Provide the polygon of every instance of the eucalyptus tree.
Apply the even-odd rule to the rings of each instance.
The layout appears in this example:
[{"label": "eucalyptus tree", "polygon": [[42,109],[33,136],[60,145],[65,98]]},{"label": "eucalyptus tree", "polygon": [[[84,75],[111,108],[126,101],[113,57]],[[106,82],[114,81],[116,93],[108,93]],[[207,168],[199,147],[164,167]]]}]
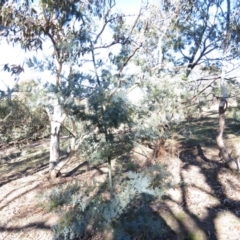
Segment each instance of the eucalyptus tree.
[{"label": "eucalyptus tree", "polygon": [[[175,67],[179,70],[179,68],[185,80],[186,80],[185,85],[190,84],[192,80],[194,80],[200,83],[195,85],[195,89],[199,87],[204,81],[211,81],[212,85],[220,79],[222,58],[222,52],[225,40],[224,35],[227,30],[226,29],[227,1],[222,0],[206,1],[198,0],[200,1],[191,1],[190,4],[185,4],[177,18],[178,18],[173,29],[169,29],[167,33],[167,38],[165,39],[166,49],[166,58],[173,62]],[[235,46],[235,54],[229,55],[228,61],[231,61],[233,67],[229,68],[228,73],[232,71],[239,66],[233,61],[238,58],[236,52],[237,46]],[[234,23],[235,29],[237,26],[236,13],[232,12],[230,18]],[[234,31],[235,38],[237,38],[236,29]],[[237,0],[235,4],[237,8]],[[197,93],[201,90],[196,90]]]},{"label": "eucalyptus tree", "polygon": [[[22,1],[6,1],[1,10],[3,30],[2,35],[13,45],[18,44],[27,51],[45,52],[46,58],[41,58],[36,54],[28,60],[28,66],[39,71],[49,71],[55,79],[51,81],[47,80],[45,86],[46,90],[42,98],[51,123],[51,135],[49,168],[51,177],[55,178],[64,165],[76,152],[87,138],[85,145],[92,148],[94,129],[98,128],[98,133],[102,133],[105,138],[102,149],[110,154],[105,154],[110,168],[112,155],[110,156],[112,133],[122,122],[128,122],[129,111],[128,104],[124,102],[121,92],[130,87],[135,83],[123,72],[131,59],[142,46],[141,39],[133,42],[132,35],[142,14],[143,9],[140,10],[132,24],[126,25],[124,15],[114,11],[115,1],[59,1],[44,0],[36,2]],[[72,126],[68,131],[72,139],[69,157],[64,161],[59,162],[60,156],[60,129],[64,121]],[[102,141],[97,140],[96,144]],[[109,175],[111,180],[111,171]]]},{"label": "eucalyptus tree", "polygon": [[[225,0],[204,1],[200,0],[191,2],[183,8],[179,15],[174,28],[169,30],[167,38],[165,39],[166,45],[170,47],[166,52],[166,58],[173,62],[175,67],[181,69],[183,81],[189,90],[189,94],[185,96],[186,100],[183,103],[197,104],[201,109],[201,105],[206,105],[207,101],[211,101],[215,99],[220,99],[219,114],[219,129],[217,139],[217,143],[221,154],[230,167],[236,169],[238,165],[233,164],[222,140],[225,121],[224,113],[227,108],[227,104],[229,96],[227,91],[236,92],[239,86],[237,80],[237,71],[239,71],[239,34],[236,29],[239,29],[239,15],[236,10],[239,6],[239,0],[231,4],[231,1]],[[220,89],[216,84],[219,82]]]},{"label": "eucalyptus tree", "polygon": [[[143,81],[145,91],[147,98],[143,101],[147,102],[145,111],[141,111],[138,113],[151,112],[151,116],[156,115],[154,122],[148,114],[142,114],[151,121],[150,126],[168,122],[171,120],[178,121],[183,115],[196,117],[196,110],[201,111],[201,107],[216,99],[220,99],[223,106],[226,102],[228,97],[227,91],[236,96],[238,95],[239,84],[236,80],[239,67],[239,16],[236,9],[239,7],[239,1],[235,1],[230,7],[230,1],[217,0],[213,1],[200,1],[160,1],[160,5],[155,5],[148,11],[149,15],[144,20],[150,23],[147,33],[148,39],[144,42],[144,46],[137,56],[136,64],[142,68],[144,72],[144,77],[149,81]],[[223,141],[219,140],[219,136],[222,136],[223,130],[219,130],[218,142],[223,146]],[[144,103],[140,107],[144,109]],[[221,91],[216,83],[220,85]],[[223,148],[219,147],[221,153]],[[222,128],[225,124],[220,124]],[[148,134],[152,133],[148,130]]]},{"label": "eucalyptus tree", "polygon": [[[23,49],[32,51],[34,50],[38,51],[43,48],[43,44],[47,39],[52,45],[51,61],[40,61],[34,56],[32,61],[30,58],[28,63],[30,67],[35,67],[37,71],[40,67],[44,70],[44,64],[48,64],[48,68],[55,77],[55,83],[51,87],[55,94],[52,95],[55,101],[53,106],[50,102],[46,107],[51,123],[51,133],[50,156],[49,169],[52,176],[55,175],[54,168],[59,161],[59,135],[60,127],[66,117],[66,112],[60,104],[60,100],[62,91],[61,86],[61,81],[64,64],[73,61],[77,59],[77,55],[84,54],[86,50],[83,45],[86,43],[86,29],[84,25],[86,21],[87,27],[89,27],[89,21],[87,21],[85,16],[82,16],[81,10],[84,10],[88,7],[84,4],[82,5],[75,2],[70,3],[67,1],[39,1],[39,5],[35,6],[31,3],[27,1],[23,2],[17,1],[15,2],[7,1],[1,9],[2,20],[5,32],[4,34],[9,42],[12,42],[13,44],[20,43]],[[72,43],[75,47],[78,43],[82,48],[78,48],[78,52],[74,51],[74,47],[69,47]],[[76,24],[82,25],[82,27],[76,29]],[[71,56],[71,61],[69,58],[69,53]]]},{"label": "eucalyptus tree", "polygon": [[[180,76],[181,88],[186,91],[181,95],[182,99],[180,108],[184,110],[185,117],[189,118],[201,116],[201,112],[202,106],[207,105],[209,101],[212,101],[215,93],[213,91],[219,78],[219,62],[220,58],[219,51],[219,47],[221,44],[221,33],[218,29],[218,15],[219,15],[216,1],[203,1],[181,1],[182,8],[176,18],[172,28],[168,29],[163,42],[165,43],[164,54],[165,61],[172,63],[171,70],[172,74]],[[169,2],[166,7],[171,9],[171,8],[175,7]]]},{"label": "eucalyptus tree", "polygon": [[225,21],[222,25],[224,32],[222,36],[223,40],[222,48],[221,65],[221,76],[220,80],[221,94],[219,106],[219,126],[218,133],[216,139],[220,154],[226,164],[232,169],[236,169],[240,172],[240,148],[236,149],[236,155],[232,156],[228,152],[223,140],[223,136],[225,124],[225,113],[228,107],[228,96],[229,98],[228,89],[226,75],[228,71],[229,63],[232,59],[239,59],[239,46],[240,42],[239,39],[239,35],[236,31],[240,26],[240,20],[239,15],[236,11],[237,7],[239,7],[239,2],[235,2],[235,6],[231,6],[231,0],[226,0],[226,11],[221,15]]}]

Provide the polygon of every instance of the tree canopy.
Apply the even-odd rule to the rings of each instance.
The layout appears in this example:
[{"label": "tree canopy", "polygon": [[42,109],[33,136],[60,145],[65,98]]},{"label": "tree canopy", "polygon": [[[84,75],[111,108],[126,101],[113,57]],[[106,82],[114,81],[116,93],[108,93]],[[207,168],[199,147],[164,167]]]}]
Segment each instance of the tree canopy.
[{"label": "tree canopy", "polygon": [[[39,84],[31,87],[35,92],[34,104],[44,109],[48,115],[51,128],[50,171],[54,171],[53,177],[60,171],[64,164],[59,162],[60,157],[59,146],[61,129],[65,128],[72,138],[69,159],[77,152],[84,153],[91,159],[105,159],[111,168],[111,159],[116,156],[119,142],[116,136],[121,127],[127,129],[126,139],[130,145],[141,139],[154,140],[167,137],[174,125],[179,124],[184,119],[201,116],[202,107],[218,99],[223,100],[222,105],[232,99],[238,102],[239,40],[239,15],[237,10],[240,2],[227,0],[201,1],[143,1],[140,9],[131,16],[117,10],[115,0],[87,1],[55,1],[51,0],[31,1],[15,1],[1,1],[1,13],[0,17],[1,37],[14,47],[19,47],[32,54],[30,58],[26,59],[27,67],[39,72],[50,72],[50,79],[40,79]],[[2,69],[18,76],[25,70],[23,66],[6,63]],[[142,96],[137,104],[131,102],[127,97],[135,87],[141,89]],[[18,92],[17,88],[11,87],[8,93],[2,93],[2,98]]]}]

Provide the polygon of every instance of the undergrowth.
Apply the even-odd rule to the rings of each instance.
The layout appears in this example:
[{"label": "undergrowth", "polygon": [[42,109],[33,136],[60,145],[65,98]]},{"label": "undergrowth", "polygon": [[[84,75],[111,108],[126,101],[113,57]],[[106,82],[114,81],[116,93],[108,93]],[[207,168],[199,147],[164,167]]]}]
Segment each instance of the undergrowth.
[{"label": "undergrowth", "polygon": [[165,229],[161,218],[151,210],[150,204],[156,201],[161,201],[165,188],[169,187],[168,174],[160,165],[155,165],[145,169],[142,173],[130,171],[122,175],[122,179],[115,184],[115,197],[111,200],[107,200],[102,197],[102,190],[101,185],[98,190],[98,194],[91,196],[86,195],[87,186],[80,188],[80,183],[66,184],[60,187],[56,187],[42,197],[42,201],[46,209],[58,211],[61,216],[59,223],[52,227],[55,240],[64,239],[89,239],[96,233],[104,234],[104,232],[111,232],[111,239],[161,239]]},{"label": "undergrowth", "polygon": [[40,194],[38,196],[41,202],[43,207],[48,211],[52,211],[58,209],[62,206],[71,204],[76,198],[80,187],[80,185],[76,182],[71,184],[66,184],[62,186],[59,186],[54,188],[49,192],[45,194],[44,195]]}]

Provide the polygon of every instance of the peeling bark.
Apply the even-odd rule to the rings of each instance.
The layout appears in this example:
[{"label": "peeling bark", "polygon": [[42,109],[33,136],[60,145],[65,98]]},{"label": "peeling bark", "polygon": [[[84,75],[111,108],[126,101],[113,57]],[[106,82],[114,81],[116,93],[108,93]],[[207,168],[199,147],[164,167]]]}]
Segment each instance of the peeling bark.
[{"label": "peeling bark", "polygon": [[54,110],[53,114],[50,113],[49,109],[46,109],[47,112],[51,123],[51,133],[50,150],[49,169],[49,175],[51,179],[55,178],[58,176],[59,172],[56,168],[57,164],[58,166],[60,155],[60,129],[61,125],[65,119],[66,117],[66,115],[61,107],[58,103],[55,103]]},{"label": "peeling bark", "polygon": [[[77,140],[76,141],[77,131],[76,122],[73,120],[71,120],[72,125],[72,129],[71,146],[71,150],[68,156],[62,160],[60,162],[58,156],[58,161],[56,161],[53,167],[50,171],[50,179],[54,179],[61,175],[60,171],[73,157],[76,153],[80,145],[84,140],[85,138],[89,136],[89,134],[86,134],[81,137]],[[55,148],[55,152],[57,149],[58,148]],[[55,144],[54,147],[56,146]],[[56,156],[55,154],[54,157]],[[55,157],[54,159],[56,159]],[[59,154],[59,151],[58,152]]]}]

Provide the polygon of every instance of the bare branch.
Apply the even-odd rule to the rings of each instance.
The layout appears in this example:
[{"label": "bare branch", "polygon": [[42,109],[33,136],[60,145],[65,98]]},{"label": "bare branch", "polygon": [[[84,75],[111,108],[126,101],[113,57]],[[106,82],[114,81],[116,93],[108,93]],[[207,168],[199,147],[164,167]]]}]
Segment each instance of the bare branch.
[{"label": "bare branch", "polygon": [[110,93],[109,97],[110,97],[115,94],[115,93],[117,90],[118,89],[121,87],[122,80],[121,79],[121,75],[124,68],[128,63],[130,60],[136,53],[140,48],[141,48],[142,44],[141,42],[140,45],[133,51],[131,55],[128,56],[128,57],[124,63],[119,71],[118,75],[118,79],[116,88]]},{"label": "bare branch", "polygon": [[195,95],[189,100],[181,103],[184,104],[185,104],[189,102],[190,100],[190,102],[205,91],[207,88],[211,87],[211,86],[215,81],[219,79],[219,78],[220,77],[216,78],[209,84],[199,92]]},{"label": "bare branch", "polygon": [[96,44],[99,38],[105,29],[105,27],[106,27],[108,23],[112,21],[112,19],[107,19],[110,13],[112,8],[115,6],[115,1],[112,5],[112,0],[110,3],[110,7],[107,12],[104,18],[105,21],[103,26],[96,38],[94,42],[94,44]]},{"label": "bare branch", "polygon": [[6,121],[12,114],[12,109],[10,112],[4,119],[0,120],[1,124],[3,122],[7,122]]},{"label": "bare branch", "polygon": [[92,41],[91,43],[91,51],[93,62],[94,69],[97,80],[97,82],[99,86],[100,88],[101,86],[100,79],[98,74],[96,64],[94,51]]}]

